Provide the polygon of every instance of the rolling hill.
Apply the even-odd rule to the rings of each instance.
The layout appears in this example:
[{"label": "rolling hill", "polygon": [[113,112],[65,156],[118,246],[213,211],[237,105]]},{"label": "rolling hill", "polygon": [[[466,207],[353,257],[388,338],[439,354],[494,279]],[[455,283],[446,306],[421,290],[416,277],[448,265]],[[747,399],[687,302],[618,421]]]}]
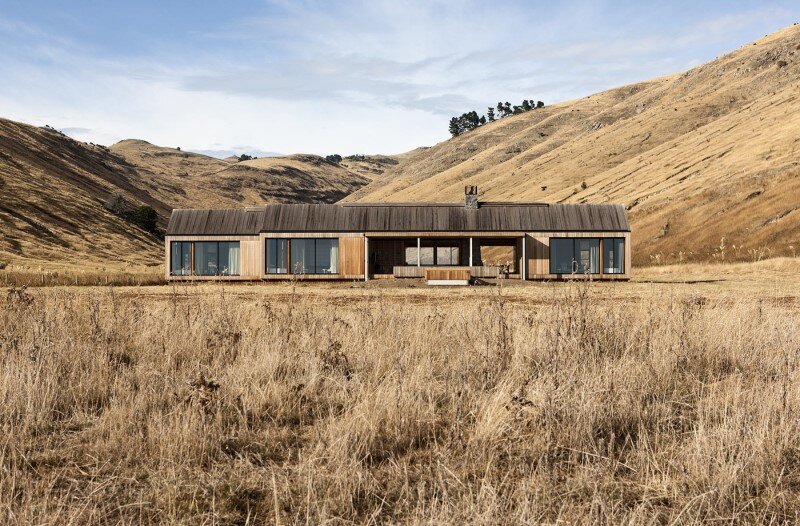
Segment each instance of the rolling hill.
[{"label": "rolling hill", "polygon": [[296,155],[235,162],[153,145],[142,140],[125,140],[109,147],[79,142],[51,128],[40,128],[0,118],[0,265],[52,268],[156,265],[161,263],[163,249],[158,237],[135,226],[119,215],[111,212],[110,201],[120,197],[131,206],[149,206],[155,210],[163,228],[172,209],[184,207],[238,207],[273,202],[334,202],[370,182],[370,178],[355,170],[330,163],[316,155]]},{"label": "rolling hill", "polygon": [[607,91],[496,121],[427,149],[415,151],[346,199],[368,201],[445,201],[462,199],[464,185],[479,185],[483,199],[565,202],[622,202],[628,207],[633,229],[635,264],[646,264],[666,260],[751,259],[800,253],[800,26],[796,24],[689,71]]}]

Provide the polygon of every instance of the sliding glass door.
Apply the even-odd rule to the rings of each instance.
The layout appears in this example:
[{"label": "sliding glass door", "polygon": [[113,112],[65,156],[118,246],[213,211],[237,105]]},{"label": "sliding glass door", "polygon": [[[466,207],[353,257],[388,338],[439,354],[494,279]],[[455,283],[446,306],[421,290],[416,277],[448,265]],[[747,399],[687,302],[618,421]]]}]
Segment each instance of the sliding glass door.
[{"label": "sliding glass door", "polygon": [[[550,238],[550,274],[601,274],[601,238]],[[602,243],[603,247],[603,273],[624,273],[622,262],[624,258],[624,238],[604,238]]]}]

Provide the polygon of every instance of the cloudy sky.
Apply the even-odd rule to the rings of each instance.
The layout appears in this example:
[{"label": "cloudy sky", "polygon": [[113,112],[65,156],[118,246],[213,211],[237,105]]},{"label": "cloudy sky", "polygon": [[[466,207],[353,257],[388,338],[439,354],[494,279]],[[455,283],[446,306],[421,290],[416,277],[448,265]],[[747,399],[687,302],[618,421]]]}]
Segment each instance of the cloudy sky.
[{"label": "cloudy sky", "polygon": [[799,0],[727,1],[503,1],[397,0],[184,2],[138,0],[134,2],[35,0],[0,0],[0,116],[39,125],[49,124],[81,140],[110,144],[124,138],[141,138],[157,144],[224,155],[235,153],[397,153],[446,139],[449,117],[473,109],[481,112],[498,101],[542,100],[550,104],[620,85],[686,69],[800,20]]}]

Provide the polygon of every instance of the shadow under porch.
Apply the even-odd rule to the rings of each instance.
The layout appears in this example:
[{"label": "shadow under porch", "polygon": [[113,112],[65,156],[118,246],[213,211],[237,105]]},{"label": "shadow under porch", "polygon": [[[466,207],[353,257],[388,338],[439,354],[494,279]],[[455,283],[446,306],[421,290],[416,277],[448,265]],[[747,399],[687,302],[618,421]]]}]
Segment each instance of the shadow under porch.
[{"label": "shadow under porch", "polygon": [[458,237],[454,236],[398,237],[375,237],[369,236],[367,246],[367,260],[369,276],[373,278],[424,278],[425,270],[433,268],[469,269],[472,276],[490,278],[505,276],[518,279],[522,261],[522,237]]}]

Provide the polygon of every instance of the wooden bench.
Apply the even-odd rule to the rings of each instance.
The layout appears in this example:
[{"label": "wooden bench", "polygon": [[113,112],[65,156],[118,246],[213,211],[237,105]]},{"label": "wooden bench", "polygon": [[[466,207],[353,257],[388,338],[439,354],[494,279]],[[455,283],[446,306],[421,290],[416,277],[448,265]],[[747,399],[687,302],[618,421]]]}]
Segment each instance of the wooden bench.
[{"label": "wooden bench", "polygon": [[425,279],[428,285],[469,285],[471,277],[471,273],[469,269],[446,269],[448,268],[435,269],[427,268],[425,271]]}]

